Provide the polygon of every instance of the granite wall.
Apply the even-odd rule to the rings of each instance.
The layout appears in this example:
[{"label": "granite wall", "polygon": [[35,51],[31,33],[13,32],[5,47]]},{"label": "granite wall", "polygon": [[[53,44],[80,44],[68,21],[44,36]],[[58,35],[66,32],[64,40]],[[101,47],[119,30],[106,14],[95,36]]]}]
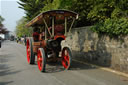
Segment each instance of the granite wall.
[{"label": "granite wall", "polygon": [[65,41],[62,42],[62,46],[67,46],[71,48],[73,54],[73,58],[84,61],[94,63],[100,65],[105,66],[118,70],[125,72],[128,72],[128,36],[117,38],[119,39],[112,39],[108,36],[102,35],[98,36],[98,34],[93,32],[89,29],[91,27],[83,27],[79,28],[76,28],[72,29]]}]

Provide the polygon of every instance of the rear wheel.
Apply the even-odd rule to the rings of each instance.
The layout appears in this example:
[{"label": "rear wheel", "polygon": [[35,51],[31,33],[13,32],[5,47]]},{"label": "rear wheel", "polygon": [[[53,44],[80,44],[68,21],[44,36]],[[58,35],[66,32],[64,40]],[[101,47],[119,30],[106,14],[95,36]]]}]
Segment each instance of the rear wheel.
[{"label": "rear wheel", "polygon": [[37,56],[37,60],[38,68],[41,72],[45,72],[46,63],[46,59],[45,52],[43,48],[39,48]]},{"label": "rear wheel", "polygon": [[35,56],[33,50],[32,41],[33,43],[33,38],[28,38],[27,41],[26,46],[27,56],[27,60],[29,64],[34,64],[35,62]]},{"label": "rear wheel", "polygon": [[71,51],[68,47],[64,47],[62,51],[62,64],[65,69],[69,69],[71,65],[72,57]]}]

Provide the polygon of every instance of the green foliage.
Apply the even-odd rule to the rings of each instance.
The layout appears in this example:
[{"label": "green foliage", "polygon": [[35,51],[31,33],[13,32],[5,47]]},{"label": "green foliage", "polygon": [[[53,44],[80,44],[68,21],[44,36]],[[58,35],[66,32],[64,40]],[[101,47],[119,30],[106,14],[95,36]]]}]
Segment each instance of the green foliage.
[{"label": "green foliage", "polygon": [[32,28],[29,28],[25,26],[27,23],[26,19],[24,18],[23,18],[17,22],[17,24],[15,32],[17,36],[17,37],[21,37],[25,35],[27,36],[31,36],[32,32]]},{"label": "green foliage", "polygon": [[70,0],[73,1],[69,3],[71,3],[71,5],[67,7],[70,7],[67,9],[77,12],[79,15],[79,19],[76,25],[78,27],[84,26],[91,25],[91,23],[89,19],[87,19],[88,14],[91,8],[91,6],[89,2],[89,0]]},{"label": "green foliage", "polygon": [[39,14],[41,9],[44,7],[43,1],[46,1],[44,0],[21,0],[17,3],[19,3],[20,7],[18,7],[24,10],[25,10],[26,15],[26,19],[29,21]]},{"label": "green foliage", "polygon": [[5,20],[4,19],[1,15],[0,17],[0,21],[1,23]]},{"label": "green foliage", "polygon": [[41,10],[41,12],[52,10],[59,9],[61,0],[44,0],[43,4],[45,4],[45,5]]},{"label": "green foliage", "polygon": [[24,10],[25,10],[26,16],[26,18],[29,22],[31,20],[40,13],[46,11],[58,9],[69,9],[69,7],[71,7],[73,0],[21,0],[17,3],[19,3],[20,7],[18,7]]},{"label": "green foliage", "polygon": [[[61,9],[66,9],[71,10],[76,12],[80,15],[79,18],[79,23],[78,21],[79,25],[81,23],[80,27],[81,26],[90,25],[97,22],[98,21],[104,20],[112,17],[113,18],[124,17],[128,16],[128,9],[127,11],[128,7],[128,0],[20,0],[20,2],[17,2],[20,4],[20,8],[24,9],[26,13],[26,17],[29,21],[41,12],[48,11],[48,10]],[[94,23],[91,23],[92,22]]]},{"label": "green foliage", "polygon": [[[106,34],[110,36],[110,37],[117,36],[117,37],[121,35],[127,35],[128,33],[128,19],[126,18],[128,15],[128,0],[95,0],[95,2],[91,2],[93,3],[89,2],[92,4],[90,12],[88,14],[87,19],[88,19],[95,24],[91,29],[99,34]],[[89,1],[93,1],[94,0],[89,0]]]},{"label": "green foliage", "polygon": [[[110,13],[112,12],[110,12],[112,9],[112,8],[106,5],[108,4],[104,3],[104,1],[101,1],[103,2],[99,2],[96,6],[94,3],[93,7],[88,14],[87,18],[91,20],[92,21],[98,21],[106,19],[110,17]],[[98,2],[98,1],[97,0],[97,2]],[[111,9],[111,10],[110,10],[110,9]]]},{"label": "green foliage", "polygon": [[[101,33],[110,35],[111,36],[116,35],[114,36],[127,34],[127,19],[125,19],[128,15],[128,0],[20,0],[18,3],[20,4],[20,8],[24,9],[26,14],[26,20],[29,21],[39,14],[39,13],[50,10],[59,9],[65,9],[74,11],[78,13],[79,14],[79,18],[76,25],[78,27],[83,26],[94,25],[93,27],[92,30],[96,31],[97,33]],[[97,24],[95,25],[93,24]]]},{"label": "green foliage", "polygon": [[72,2],[73,4],[74,0],[60,0],[59,10],[60,9],[68,9],[72,6]]},{"label": "green foliage", "polygon": [[4,19],[1,15],[0,18],[0,26],[3,26],[2,21],[3,23]]},{"label": "green foliage", "polygon": [[105,22],[101,22],[96,24],[97,25],[92,26],[91,29],[99,34],[106,34],[110,36],[110,37],[117,36],[117,37],[121,35],[127,35],[128,33],[128,19],[124,18],[116,19],[109,19],[111,18],[107,19],[106,18]]}]

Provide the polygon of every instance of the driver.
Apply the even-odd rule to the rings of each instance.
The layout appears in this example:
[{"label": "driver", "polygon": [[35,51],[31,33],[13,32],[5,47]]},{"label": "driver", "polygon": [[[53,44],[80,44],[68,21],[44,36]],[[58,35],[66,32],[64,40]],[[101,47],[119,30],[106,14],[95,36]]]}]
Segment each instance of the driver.
[{"label": "driver", "polygon": [[39,35],[38,28],[34,28],[33,30],[33,34],[32,34],[34,41],[38,41],[39,37]]}]

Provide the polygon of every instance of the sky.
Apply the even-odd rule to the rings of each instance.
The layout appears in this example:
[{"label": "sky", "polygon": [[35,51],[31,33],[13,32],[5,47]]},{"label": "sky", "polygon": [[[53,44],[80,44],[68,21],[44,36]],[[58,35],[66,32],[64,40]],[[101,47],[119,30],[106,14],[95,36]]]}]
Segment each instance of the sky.
[{"label": "sky", "polygon": [[22,18],[24,15],[25,17],[24,11],[22,9],[18,8],[19,4],[16,2],[19,0],[0,0],[0,14],[5,20],[3,23],[5,28],[9,29],[8,30],[13,32],[16,28],[16,22]]}]

